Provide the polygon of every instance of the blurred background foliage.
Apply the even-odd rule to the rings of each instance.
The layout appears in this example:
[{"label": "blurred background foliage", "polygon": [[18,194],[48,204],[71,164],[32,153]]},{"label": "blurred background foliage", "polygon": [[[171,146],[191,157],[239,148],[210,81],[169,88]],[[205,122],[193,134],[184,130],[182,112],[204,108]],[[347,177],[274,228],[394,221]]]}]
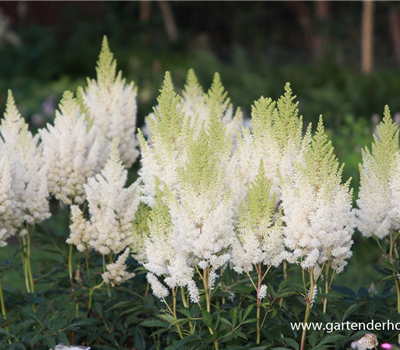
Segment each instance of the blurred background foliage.
[{"label": "blurred background foliage", "polygon": [[[62,92],[67,89],[75,91],[77,87],[86,83],[85,77],[95,77],[95,63],[99,53],[102,36],[106,34],[119,66],[127,80],[134,80],[139,88],[138,126],[142,126],[145,117],[154,105],[165,71],[170,70],[178,90],[183,87],[187,70],[193,67],[205,89],[210,85],[214,72],[218,71],[234,105],[242,108],[246,117],[250,117],[251,104],[262,95],[276,99],[282,94],[284,84],[289,81],[300,102],[299,107],[306,122],[314,122],[322,114],[340,161],[346,163],[344,177],[353,177],[352,186],[358,191],[358,164],[361,160],[360,149],[372,142],[372,134],[381,117],[385,103],[389,105],[396,121],[400,122],[400,34],[400,5],[395,2],[278,1],[274,2],[187,2],[181,1],[159,2],[144,1],[136,2],[32,2],[26,1],[0,2],[0,105],[4,108],[7,89],[12,89],[21,112],[34,129],[43,127],[52,120]],[[379,281],[379,276],[369,265],[378,261],[380,256],[374,242],[362,238],[356,233],[354,251],[358,258],[351,259],[348,271],[336,280],[340,284],[369,287],[372,281]],[[15,251],[3,249],[2,256],[11,259]],[[65,223],[61,220],[58,227],[66,227]],[[42,267],[37,260],[37,270]]]}]

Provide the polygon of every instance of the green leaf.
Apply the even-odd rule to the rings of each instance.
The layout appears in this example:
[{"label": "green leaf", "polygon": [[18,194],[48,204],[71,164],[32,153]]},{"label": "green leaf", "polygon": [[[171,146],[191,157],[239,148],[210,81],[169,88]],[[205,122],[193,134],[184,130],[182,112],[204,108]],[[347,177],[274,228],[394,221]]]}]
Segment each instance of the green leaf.
[{"label": "green leaf", "polygon": [[343,317],[342,321],[345,321],[347,318],[349,316],[361,307],[365,305],[365,302],[360,303],[354,304],[353,304],[347,309],[343,315]]},{"label": "green leaf", "polygon": [[158,320],[152,319],[154,320],[148,320],[144,321],[139,325],[146,327],[156,327],[169,328],[169,323],[161,321],[162,320]]},{"label": "green leaf", "polygon": [[291,338],[285,338],[285,340],[284,340],[286,343],[287,344],[294,349],[297,350],[299,349],[299,345],[298,342]]},{"label": "green leaf", "polygon": [[229,326],[230,327],[232,327],[232,323],[228,320],[223,318],[220,318],[220,321],[225,324]]},{"label": "green leaf", "polygon": [[202,312],[202,319],[204,324],[208,327],[212,328],[213,326],[213,320],[211,315],[208,311],[204,310]]},{"label": "green leaf", "polygon": [[237,318],[238,310],[239,309],[235,308],[230,311],[231,321],[234,329],[234,327],[236,327],[237,322]]},{"label": "green leaf", "polygon": [[69,341],[65,333],[60,333],[57,335],[59,342],[60,342],[66,345],[69,345]]},{"label": "green leaf", "polygon": [[56,344],[56,343],[53,337],[47,336],[45,336],[44,339],[44,341],[48,347],[49,346],[51,349],[55,350]]},{"label": "green leaf", "polygon": [[325,337],[324,338],[317,346],[318,349],[321,345],[328,344],[334,344],[338,341],[344,338],[345,337],[339,334],[335,334],[333,335],[329,335]]},{"label": "green leaf", "polygon": [[173,350],[180,349],[182,346],[187,344],[193,341],[198,340],[199,340],[199,337],[196,335],[190,335],[186,337],[185,337],[181,340],[166,348],[165,350]]},{"label": "green leaf", "polygon": [[138,327],[135,327],[134,332],[134,338],[135,346],[137,349],[138,350],[145,350],[146,348],[146,343],[144,337],[144,335],[142,331],[143,330]]},{"label": "green leaf", "polygon": [[244,322],[249,315],[253,309],[254,307],[252,306],[250,306],[245,309],[243,317],[243,320]]}]

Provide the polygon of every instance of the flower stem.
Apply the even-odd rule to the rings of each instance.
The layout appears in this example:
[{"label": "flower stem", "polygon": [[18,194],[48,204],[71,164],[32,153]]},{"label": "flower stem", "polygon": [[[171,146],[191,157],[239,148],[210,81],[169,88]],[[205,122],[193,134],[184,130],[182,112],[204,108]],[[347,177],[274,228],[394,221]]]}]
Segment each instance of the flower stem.
[{"label": "flower stem", "polygon": [[303,328],[301,342],[301,350],[304,350],[305,346],[306,332],[307,328],[306,327],[310,313],[311,308],[312,294],[313,296],[315,286],[313,276],[313,268],[309,271],[310,281],[310,290],[308,295],[306,295],[306,309],[305,316],[303,324]]},{"label": "flower stem", "polygon": [[32,273],[31,262],[31,236],[29,232],[29,228],[28,226],[27,241],[27,258],[28,272],[30,284],[30,288],[32,293],[34,293],[34,281]]},{"label": "flower stem", "polygon": [[[0,277],[0,295],[1,309],[4,321],[7,321],[7,316],[4,299],[2,285],[1,274]],[[5,327],[5,329],[9,334],[9,329],[7,324]],[[9,336],[8,335],[8,340],[9,344],[11,344],[11,340]]]},{"label": "flower stem", "polygon": [[89,294],[89,302],[87,312],[88,315],[90,311],[92,306],[93,293],[96,289],[100,289],[103,286],[104,282],[103,280],[101,283],[97,285],[90,289]]},{"label": "flower stem", "polygon": [[260,316],[261,300],[259,294],[259,293],[261,286],[262,281],[261,270],[261,262],[259,262],[257,268],[258,281],[257,290],[257,339],[256,343],[259,344],[260,342]]},{"label": "flower stem", "polygon": [[[326,264],[325,269],[325,294],[328,294],[329,292],[329,264]],[[326,313],[328,300],[327,296],[325,296],[323,306],[323,313]]]},{"label": "flower stem", "polygon": [[[176,288],[172,288],[173,300],[173,316],[176,321],[178,321],[176,310],[176,296],[177,286]],[[179,322],[176,323],[178,333],[181,339],[183,339],[183,337]]]},{"label": "flower stem", "polygon": [[73,250],[73,246],[72,243],[69,247],[69,251],[68,264],[69,275],[71,286],[73,285],[73,269],[72,264]]},{"label": "flower stem", "polygon": [[[202,280],[203,280],[204,287],[206,299],[206,304],[207,312],[210,313],[211,309],[210,296],[210,292],[208,286],[209,273],[209,269],[208,266],[205,270],[204,268],[203,276]],[[214,346],[216,350],[218,350],[219,349],[218,342],[219,341],[214,341]],[[212,328],[208,326],[210,334],[214,335],[214,332]]]},{"label": "flower stem", "polygon": [[[394,277],[395,285],[397,296],[397,311],[400,315],[400,289],[399,280],[395,272],[393,272]],[[393,238],[392,233],[391,231],[389,236],[390,238],[389,255],[389,259],[392,266],[394,265],[393,262],[393,248],[396,242]],[[398,342],[400,345],[400,332],[398,335]],[[396,240],[398,236],[397,234],[396,238]]]}]

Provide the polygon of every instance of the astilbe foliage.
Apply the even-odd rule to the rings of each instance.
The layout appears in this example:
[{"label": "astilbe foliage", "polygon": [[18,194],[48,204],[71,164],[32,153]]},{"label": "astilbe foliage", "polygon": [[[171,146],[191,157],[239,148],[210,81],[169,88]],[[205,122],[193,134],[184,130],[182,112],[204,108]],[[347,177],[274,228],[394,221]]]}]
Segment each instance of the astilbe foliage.
[{"label": "astilbe foliage", "polygon": [[[136,136],[137,92],[133,82],[127,84],[125,79],[122,78],[122,72],[117,72],[117,64],[115,59],[109,48],[108,42],[106,37],[104,37],[101,51],[97,65],[97,80],[92,80],[88,79],[88,86],[84,89],[79,89],[78,94],[84,110],[91,124],[111,143],[114,138],[118,137],[118,149],[125,166],[129,168],[135,161],[140,153],[137,149],[138,143]],[[101,152],[106,152],[108,148],[104,148]]]},{"label": "astilbe foliage", "polygon": [[50,216],[48,199],[49,195],[47,187],[47,168],[39,144],[39,135],[33,137],[17,108],[11,90],[8,94],[6,110],[0,126],[0,161],[2,165],[0,182],[2,187],[0,191],[1,204],[0,209],[2,214],[1,217],[2,224],[0,245],[5,245],[5,240],[11,235],[18,233],[22,235],[26,234],[26,225],[33,225],[42,221]]},{"label": "astilbe foliage", "polygon": [[39,130],[42,141],[43,153],[48,169],[48,182],[50,193],[60,200],[66,205],[78,204],[82,204],[86,198],[85,190],[83,186],[87,182],[88,178],[99,172],[105,163],[104,154],[102,154],[102,144],[106,141],[96,132],[95,128],[90,128],[87,122],[86,116],[82,113],[76,100],[71,92],[65,92],[63,98],[60,103],[60,111],[56,111],[56,117],[53,125],[48,124],[46,129]]},{"label": "astilbe foliage", "polygon": [[337,273],[341,272],[347,263],[347,259],[351,256],[352,235],[355,225],[354,213],[352,209],[352,191],[349,187],[349,181],[342,183],[342,172],[343,166],[339,167],[339,163],[333,152],[333,147],[324,131],[322,119],[320,117],[316,133],[304,152],[303,159],[296,163],[293,177],[284,177],[282,185],[282,198],[285,244],[290,253],[287,260],[295,263],[299,261],[303,269],[318,269],[324,264],[329,264]]}]

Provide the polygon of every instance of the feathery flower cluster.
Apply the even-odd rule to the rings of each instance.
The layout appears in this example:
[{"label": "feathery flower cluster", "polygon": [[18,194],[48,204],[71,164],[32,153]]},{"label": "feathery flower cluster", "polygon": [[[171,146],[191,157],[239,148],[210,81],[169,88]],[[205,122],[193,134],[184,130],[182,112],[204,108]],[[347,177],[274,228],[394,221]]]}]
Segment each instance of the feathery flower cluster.
[{"label": "feathery flower cluster", "polygon": [[89,220],[85,219],[84,215],[79,207],[75,205],[71,207],[72,217],[71,233],[67,243],[76,245],[78,250],[83,251],[90,247],[105,255],[112,253],[117,254],[128,247],[132,244],[132,225],[135,219],[135,215],[139,205],[139,194],[138,183],[134,183],[129,188],[124,188],[127,178],[127,171],[124,167],[118,153],[117,143],[114,142],[110,152],[110,156],[102,172],[90,178],[84,187],[88,203],[90,216]]},{"label": "feathery flower cluster", "polygon": [[271,193],[275,195],[275,202],[278,207],[280,200],[280,177],[293,176],[294,164],[304,151],[305,141],[302,136],[303,123],[302,118],[298,116],[298,102],[294,102],[295,98],[289,84],[285,84],[285,94],[276,102],[269,98],[261,97],[252,108],[252,131],[247,128],[243,130],[243,134],[239,140],[237,151],[234,157],[236,161],[231,163],[229,180],[234,191],[233,190],[234,207],[238,209],[247,196],[249,186],[258,174],[260,162],[263,161],[265,175],[271,184]]},{"label": "feathery flower cluster", "polygon": [[1,122],[0,131],[1,135],[0,142],[0,163],[1,167],[0,174],[0,217],[1,223],[0,238],[0,246],[4,246],[8,237],[16,233],[24,234],[27,231],[23,227],[27,224],[31,225],[41,222],[50,216],[48,199],[49,195],[47,187],[47,169],[39,145],[39,139],[37,134],[34,138],[28,129],[28,126],[21,116],[15,104],[11,91],[9,91],[8,96],[6,110],[4,118]]},{"label": "feathery flower cluster", "polygon": [[232,248],[233,249],[232,258],[234,269],[239,273],[244,271],[249,272],[260,262],[265,265],[270,265],[278,266],[282,261],[284,257],[283,227],[280,213],[275,220],[275,195],[270,193],[272,185],[265,176],[264,165],[262,160],[259,167],[259,172],[255,179],[249,187],[248,193],[247,202],[242,204],[239,215],[237,230],[238,231],[237,238],[233,243]]},{"label": "feathery flower cluster", "polygon": [[215,73],[212,84],[208,92],[204,93],[202,88],[199,84],[196,76],[192,68],[188,73],[185,88],[181,95],[183,95],[181,103],[183,112],[186,118],[190,118],[192,126],[196,125],[197,134],[200,131],[203,125],[209,125],[210,119],[213,114],[217,115],[226,128],[226,133],[229,137],[234,148],[237,143],[237,137],[242,127],[243,117],[239,108],[233,115],[233,107],[221,82],[219,73]]},{"label": "feathery flower cluster", "polygon": [[151,207],[148,236],[144,238],[145,253],[144,265],[152,274],[152,280],[164,277],[164,283],[170,288],[187,286],[192,302],[198,300],[199,291],[193,279],[195,267],[209,271],[208,289],[213,289],[215,270],[231,262],[237,272],[249,272],[259,263],[270,266],[277,266],[284,260],[301,264],[304,269],[318,268],[326,262],[337,272],[342,271],[351,253],[352,237],[354,222],[349,185],[341,182],[342,171],[324,132],[321,119],[315,138],[311,138],[311,128],[303,135],[303,123],[289,85],[285,86],[285,94],[276,102],[262,97],[253,108],[253,130],[244,129],[237,146],[232,145],[232,134],[221,116],[226,110],[225,94],[219,87],[219,78],[216,79],[208,95],[204,95],[190,71],[183,101],[175,94],[170,77],[167,73],[154,116],[149,119],[151,142],[146,142],[141,134],[142,166],[140,173],[142,184],[143,201]]},{"label": "feathery flower cluster", "polygon": [[126,271],[127,268],[126,261],[129,256],[130,249],[126,249],[124,253],[119,256],[116,262],[106,265],[106,270],[108,270],[101,275],[103,279],[106,284],[110,284],[113,286],[118,285],[135,276],[135,273],[130,273]]},{"label": "feathery flower cluster", "polygon": [[182,168],[188,159],[188,152],[191,140],[197,138],[203,128],[210,133],[212,129],[211,118],[218,119],[224,126],[230,147],[235,148],[237,136],[242,124],[242,114],[239,109],[233,117],[233,108],[222,85],[218,74],[215,75],[213,83],[208,92],[204,94],[192,69],[188,72],[187,82],[182,98],[175,93],[170,74],[166,73],[160,96],[157,100],[158,104],[154,111],[146,120],[149,131],[149,137],[147,143],[143,136],[139,134],[142,154],[142,167],[140,171],[141,177],[147,179],[143,183],[143,201],[152,207],[154,201],[155,185],[155,177],[160,178],[167,186],[169,190],[174,191],[179,186],[178,181],[177,169]]},{"label": "feathery flower cluster", "polygon": [[60,104],[60,112],[57,111],[54,126],[48,124],[46,129],[39,130],[42,141],[43,152],[48,168],[48,182],[50,193],[67,205],[78,204],[82,204],[86,198],[85,191],[83,187],[89,177],[99,172],[105,163],[104,154],[101,153],[103,140],[97,135],[95,128],[89,128],[87,124],[85,115],[81,113],[80,108],[72,93],[66,91]]},{"label": "feathery flower cluster", "polygon": [[315,286],[313,290],[312,296],[311,294],[311,290],[308,291],[308,295],[307,297],[310,302],[310,308],[312,308],[314,304],[317,293],[317,289],[319,289]]},{"label": "feathery flower cluster", "polygon": [[259,289],[258,293],[258,297],[261,301],[262,300],[267,296],[267,291],[268,289],[267,285],[263,284]]},{"label": "feathery flower cluster", "polygon": [[339,163],[333,152],[333,148],[324,131],[321,117],[315,135],[308,144],[301,161],[297,163],[293,176],[284,178],[282,184],[282,205],[284,213],[283,220],[285,224],[284,230],[285,244],[290,253],[287,260],[294,263],[299,261],[303,269],[319,268],[322,264],[327,263],[339,274],[347,263],[346,261],[351,255],[352,235],[355,224],[354,213],[352,209],[352,192],[349,188],[349,182],[342,184],[342,167],[339,168]]},{"label": "feathery flower cluster", "polygon": [[215,278],[213,271],[227,264],[230,259],[230,244],[234,237],[233,214],[231,202],[231,191],[227,188],[225,178],[226,174],[225,169],[230,160],[232,148],[229,134],[219,114],[226,109],[211,108],[207,124],[198,129],[197,123],[191,123],[192,119],[183,113],[179,97],[175,94],[169,74],[167,73],[154,117],[150,121],[152,139],[149,145],[141,135],[142,155],[142,167],[140,174],[143,185],[143,200],[152,207],[151,218],[149,222],[149,237],[145,240],[146,254],[145,267],[157,277],[165,276],[164,282],[171,288],[178,286],[188,286],[191,301],[198,299],[199,292],[193,280],[194,269],[195,265],[203,269],[211,269],[209,282],[211,287]]},{"label": "feathery flower cluster", "polygon": [[391,229],[400,229],[400,180],[399,182],[400,170],[399,133],[398,125],[391,118],[389,109],[386,105],[384,112],[384,118],[377,128],[378,132],[378,136],[374,134],[374,140],[371,151],[367,148],[363,149],[362,156],[362,165],[360,165],[360,185],[359,198],[357,201],[358,209],[356,209],[357,221],[357,226],[361,233],[367,237],[374,236],[380,239],[386,237]]},{"label": "feathery flower cluster", "polygon": [[162,299],[168,296],[169,294],[169,290],[159,281],[155,275],[151,273],[147,273],[146,277],[152,289],[154,295],[158,298]]},{"label": "feathery flower cluster", "polygon": [[[139,152],[137,148],[138,144],[136,136],[137,92],[133,82],[127,85],[120,71],[117,75],[117,64],[112,53],[110,51],[106,37],[104,37],[97,67],[97,80],[88,80],[88,86],[84,89],[80,89],[78,93],[84,109],[92,124],[110,143],[116,138],[118,138],[118,149],[125,166],[129,168],[135,161],[139,154]],[[102,150],[104,153],[107,149]]]}]

